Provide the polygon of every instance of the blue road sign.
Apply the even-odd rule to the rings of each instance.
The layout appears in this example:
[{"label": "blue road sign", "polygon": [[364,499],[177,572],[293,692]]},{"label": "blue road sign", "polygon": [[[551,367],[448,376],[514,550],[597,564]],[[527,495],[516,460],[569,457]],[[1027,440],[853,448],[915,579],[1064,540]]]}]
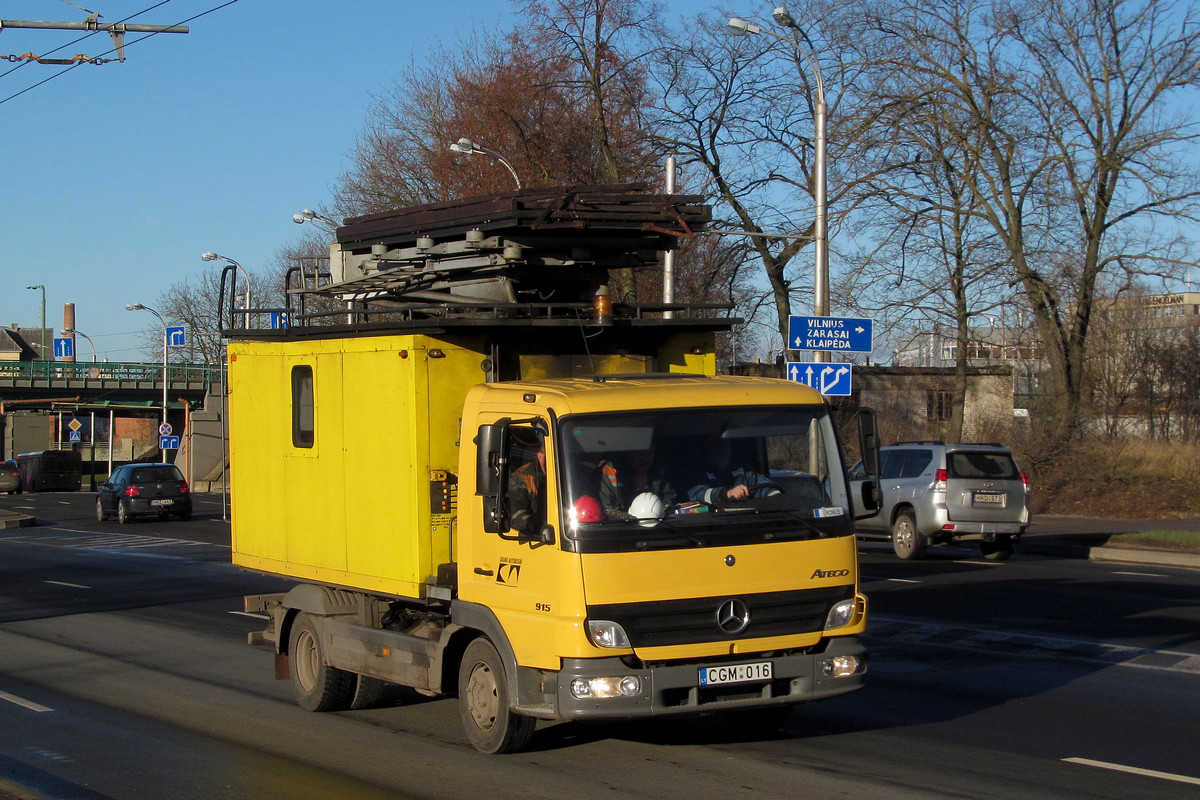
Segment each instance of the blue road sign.
[{"label": "blue road sign", "polygon": [[289,328],[288,316],[286,312],[270,312],[270,327],[273,329],[285,329]]},{"label": "blue road sign", "polygon": [[65,358],[74,357],[74,340],[71,338],[54,338],[53,342],[54,350],[54,354],[56,358]]},{"label": "blue road sign", "polygon": [[851,396],[852,364],[833,364],[809,362],[790,362],[787,366],[787,378],[811,387],[826,396]]},{"label": "blue road sign", "polygon": [[161,436],[170,436],[173,432],[173,427],[167,422],[163,422],[158,429]]},{"label": "blue road sign", "polygon": [[186,342],[186,338],[185,327],[180,326],[176,327],[169,327],[166,329],[167,335],[168,346],[176,347],[185,346]]},{"label": "blue road sign", "polygon": [[179,449],[180,441],[180,437],[176,435],[172,436],[160,436],[159,445],[159,449],[164,450],[170,450]]},{"label": "blue road sign", "polygon": [[74,443],[75,442],[81,442],[81,431],[69,431],[69,441]]},{"label": "blue road sign", "polygon": [[800,316],[790,316],[789,321],[788,348],[795,350],[821,350],[853,352],[870,352],[872,348],[872,319],[858,318]]}]

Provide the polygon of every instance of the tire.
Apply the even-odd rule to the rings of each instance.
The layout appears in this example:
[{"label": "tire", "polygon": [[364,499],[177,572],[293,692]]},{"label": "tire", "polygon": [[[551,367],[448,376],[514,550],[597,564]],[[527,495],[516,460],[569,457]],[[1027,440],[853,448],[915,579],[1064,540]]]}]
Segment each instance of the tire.
[{"label": "tire", "polygon": [[353,697],[350,706],[351,710],[357,710],[371,708],[378,705],[387,686],[387,682],[373,677],[362,675],[357,675]]},{"label": "tire", "polygon": [[117,508],[117,514],[119,523],[123,525],[128,523],[132,520],[134,515],[128,511],[125,503],[118,499]]},{"label": "tire", "polygon": [[981,552],[984,558],[990,561],[1000,562],[1007,561],[1011,556],[1015,550],[1015,546],[1011,537],[1005,536],[999,538],[993,542],[981,541],[980,546]]},{"label": "tire", "polygon": [[516,752],[525,747],[533,736],[536,719],[513,713],[509,708],[508,688],[503,663],[494,645],[485,638],[477,638],[468,645],[461,660],[458,683],[460,715],[468,738],[473,746],[481,752],[491,754]]},{"label": "tire", "polygon": [[901,560],[917,560],[923,558],[928,544],[926,539],[917,529],[915,517],[912,512],[907,510],[899,513],[892,525],[892,542],[895,553]]},{"label": "tire", "polygon": [[309,711],[320,712],[346,710],[350,708],[355,689],[354,674],[326,664],[320,639],[315,625],[307,613],[300,612],[294,620],[289,639],[289,660],[294,696],[299,706]]},{"label": "tire", "polygon": [[108,513],[104,507],[101,499],[97,497],[96,504],[96,517],[98,522],[105,522],[108,518]]}]

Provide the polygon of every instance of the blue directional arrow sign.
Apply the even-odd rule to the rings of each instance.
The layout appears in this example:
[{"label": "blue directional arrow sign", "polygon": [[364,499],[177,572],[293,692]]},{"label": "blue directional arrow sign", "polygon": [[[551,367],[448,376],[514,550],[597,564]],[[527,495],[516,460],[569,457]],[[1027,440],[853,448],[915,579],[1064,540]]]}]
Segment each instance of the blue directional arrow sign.
[{"label": "blue directional arrow sign", "polygon": [[170,436],[160,436],[160,440],[159,449],[164,450],[174,450],[179,449],[180,443],[180,437],[176,435]]},{"label": "blue directional arrow sign", "polygon": [[166,328],[168,345],[174,347],[186,346],[186,338],[185,327],[180,326],[178,327],[170,327]]},{"label": "blue directional arrow sign", "polygon": [[852,364],[835,364],[808,362],[789,362],[786,378],[806,385],[826,396],[851,396]]},{"label": "blue directional arrow sign", "polygon": [[74,340],[71,338],[54,338],[53,342],[54,348],[54,354],[56,358],[68,358],[74,356]]},{"label": "blue directional arrow sign", "polygon": [[273,329],[285,329],[289,328],[289,322],[287,312],[271,312],[270,317],[270,327]]},{"label": "blue directional arrow sign", "polygon": [[872,348],[872,320],[860,318],[802,316],[790,316],[789,321],[788,348],[795,350],[809,350],[859,352],[870,352]]}]

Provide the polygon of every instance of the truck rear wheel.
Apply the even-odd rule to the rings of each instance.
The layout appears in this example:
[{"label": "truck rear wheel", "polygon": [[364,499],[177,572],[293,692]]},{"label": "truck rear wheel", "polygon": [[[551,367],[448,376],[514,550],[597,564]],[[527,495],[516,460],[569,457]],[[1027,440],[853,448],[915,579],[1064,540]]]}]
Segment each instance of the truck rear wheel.
[{"label": "truck rear wheel", "polygon": [[899,558],[906,560],[914,560],[923,558],[927,545],[927,541],[917,528],[915,517],[911,511],[902,511],[897,516],[892,525],[892,540],[894,551]]},{"label": "truck rear wheel", "polygon": [[515,752],[525,747],[533,736],[536,719],[513,713],[509,708],[508,689],[503,661],[493,644],[485,638],[478,638],[471,642],[464,653],[460,667],[458,684],[460,714],[468,739],[477,750],[490,754]]},{"label": "truck rear wheel", "polygon": [[322,712],[348,710],[354,697],[355,685],[354,674],[325,664],[321,642],[314,623],[307,613],[300,612],[292,625],[289,646],[289,660],[295,700],[305,710]]}]

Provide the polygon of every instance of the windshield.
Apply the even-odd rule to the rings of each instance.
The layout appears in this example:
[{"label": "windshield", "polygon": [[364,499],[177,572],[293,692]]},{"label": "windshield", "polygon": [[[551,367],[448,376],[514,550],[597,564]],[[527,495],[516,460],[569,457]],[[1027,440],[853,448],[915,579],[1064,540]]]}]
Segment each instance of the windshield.
[{"label": "windshield", "polygon": [[559,472],[567,536],[582,550],[629,550],[689,546],[714,546],[789,538],[814,538],[852,534],[848,498],[837,441],[825,407],[741,407],[682,409],[564,417],[559,427]]}]

